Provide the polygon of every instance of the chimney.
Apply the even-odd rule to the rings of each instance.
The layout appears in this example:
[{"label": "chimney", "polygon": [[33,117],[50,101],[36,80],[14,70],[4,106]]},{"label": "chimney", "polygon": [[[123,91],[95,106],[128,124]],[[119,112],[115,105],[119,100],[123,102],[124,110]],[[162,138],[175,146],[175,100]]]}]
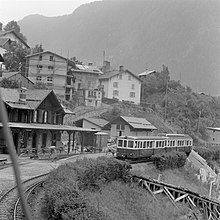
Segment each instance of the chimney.
[{"label": "chimney", "polygon": [[26,102],[26,95],[27,89],[25,87],[21,87],[19,90],[19,101],[22,102]]},{"label": "chimney", "polygon": [[2,27],[3,25],[0,21],[0,31],[2,31]]},{"label": "chimney", "polygon": [[119,72],[124,72],[124,67],[125,66],[121,65],[119,67]]},{"label": "chimney", "polygon": [[110,62],[105,60],[103,63],[102,72],[105,73],[109,71],[110,71]]}]

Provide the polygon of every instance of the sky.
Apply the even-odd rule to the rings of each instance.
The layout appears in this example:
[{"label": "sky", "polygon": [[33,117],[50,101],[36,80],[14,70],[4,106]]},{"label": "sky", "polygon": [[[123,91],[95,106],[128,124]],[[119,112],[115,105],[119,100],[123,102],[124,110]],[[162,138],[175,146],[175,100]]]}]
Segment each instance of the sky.
[{"label": "sky", "polygon": [[5,26],[8,22],[13,20],[18,21],[22,19],[26,16],[32,14],[39,14],[44,15],[50,17],[62,15],[70,14],[78,7],[83,4],[95,1],[96,0],[0,0],[0,22],[4,24]]}]

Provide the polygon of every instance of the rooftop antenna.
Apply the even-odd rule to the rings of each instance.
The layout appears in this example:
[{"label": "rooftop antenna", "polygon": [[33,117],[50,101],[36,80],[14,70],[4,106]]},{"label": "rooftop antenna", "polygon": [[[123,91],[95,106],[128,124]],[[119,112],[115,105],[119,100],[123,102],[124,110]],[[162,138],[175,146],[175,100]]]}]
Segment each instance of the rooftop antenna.
[{"label": "rooftop antenna", "polygon": [[103,64],[104,66],[105,56],[105,50],[103,50]]}]

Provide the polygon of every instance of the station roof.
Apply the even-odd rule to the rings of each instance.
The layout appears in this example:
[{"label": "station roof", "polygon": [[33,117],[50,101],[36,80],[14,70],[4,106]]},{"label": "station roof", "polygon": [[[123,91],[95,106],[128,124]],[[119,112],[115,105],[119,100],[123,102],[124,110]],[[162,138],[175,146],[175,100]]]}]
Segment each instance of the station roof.
[{"label": "station roof", "polygon": [[[50,130],[67,131],[73,131],[90,132],[98,132],[98,130],[94,129],[80,128],[80,127],[65,125],[47,124],[29,123],[15,123],[11,122],[9,123],[8,124],[9,128],[13,128],[24,129],[29,130],[27,129],[34,130]],[[3,127],[3,125],[4,124],[0,123],[0,127]]]}]

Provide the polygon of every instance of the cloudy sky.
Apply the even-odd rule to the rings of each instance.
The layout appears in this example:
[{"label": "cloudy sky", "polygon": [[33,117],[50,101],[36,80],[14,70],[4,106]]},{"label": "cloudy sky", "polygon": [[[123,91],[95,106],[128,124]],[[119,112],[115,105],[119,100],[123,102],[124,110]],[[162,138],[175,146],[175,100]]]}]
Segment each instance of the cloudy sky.
[{"label": "cloudy sky", "polygon": [[0,22],[4,25],[6,25],[9,21],[13,20],[17,21],[28,15],[33,14],[39,14],[47,16],[57,16],[61,15],[70,14],[78,7],[83,4],[95,1],[96,0],[0,0]]}]

